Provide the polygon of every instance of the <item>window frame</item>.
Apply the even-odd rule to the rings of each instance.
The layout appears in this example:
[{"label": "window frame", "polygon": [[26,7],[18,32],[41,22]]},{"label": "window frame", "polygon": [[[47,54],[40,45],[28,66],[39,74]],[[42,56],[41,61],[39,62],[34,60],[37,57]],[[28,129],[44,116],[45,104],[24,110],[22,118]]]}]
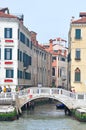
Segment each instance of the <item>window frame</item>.
[{"label": "window frame", "polygon": [[81,56],[81,49],[80,48],[76,48],[75,53],[75,60],[80,60]]},{"label": "window frame", "polygon": [[81,29],[75,29],[75,39],[77,40],[81,39]]},{"label": "window frame", "polygon": [[12,69],[8,69],[7,67],[6,72],[6,78],[14,78],[14,70]]},{"label": "window frame", "polygon": [[7,60],[12,60],[12,48],[5,48],[4,51],[4,59]]},{"label": "window frame", "polygon": [[76,68],[75,71],[75,82],[81,82],[81,72],[79,68]]},{"label": "window frame", "polygon": [[4,38],[12,38],[12,28],[4,28]]}]

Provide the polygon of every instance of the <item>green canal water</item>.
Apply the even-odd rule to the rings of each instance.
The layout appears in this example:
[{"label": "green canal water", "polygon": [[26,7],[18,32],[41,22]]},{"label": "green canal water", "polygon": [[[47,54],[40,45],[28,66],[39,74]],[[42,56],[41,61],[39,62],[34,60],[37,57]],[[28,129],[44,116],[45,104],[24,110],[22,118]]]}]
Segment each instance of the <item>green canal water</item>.
[{"label": "green canal water", "polygon": [[47,105],[37,106],[34,111],[24,111],[22,116],[17,120],[11,122],[3,121],[5,122],[1,121],[0,124],[0,130],[86,130],[86,123],[83,123],[76,120],[71,117],[65,116],[64,111],[62,110],[56,110],[55,104],[49,104]]}]

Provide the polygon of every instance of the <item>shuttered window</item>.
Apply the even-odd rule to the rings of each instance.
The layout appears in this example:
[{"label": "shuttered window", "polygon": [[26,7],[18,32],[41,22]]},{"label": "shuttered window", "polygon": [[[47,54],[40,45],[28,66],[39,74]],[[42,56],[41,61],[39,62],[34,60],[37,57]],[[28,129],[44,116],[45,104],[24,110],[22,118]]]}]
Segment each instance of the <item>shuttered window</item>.
[{"label": "shuttered window", "polygon": [[14,71],[11,69],[6,69],[6,78],[13,78],[14,76]]},{"label": "shuttered window", "polygon": [[79,68],[76,68],[75,73],[75,80],[76,82],[80,82],[81,74]]},{"label": "shuttered window", "polygon": [[75,32],[75,39],[81,39],[81,29],[76,29]]},{"label": "shuttered window", "polygon": [[12,28],[5,28],[4,31],[4,38],[12,38]]},{"label": "shuttered window", "polygon": [[75,58],[76,60],[80,60],[80,49],[77,48],[76,51]]},{"label": "shuttered window", "polygon": [[4,59],[7,60],[12,60],[12,49],[10,48],[5,48],[5,52]]}]

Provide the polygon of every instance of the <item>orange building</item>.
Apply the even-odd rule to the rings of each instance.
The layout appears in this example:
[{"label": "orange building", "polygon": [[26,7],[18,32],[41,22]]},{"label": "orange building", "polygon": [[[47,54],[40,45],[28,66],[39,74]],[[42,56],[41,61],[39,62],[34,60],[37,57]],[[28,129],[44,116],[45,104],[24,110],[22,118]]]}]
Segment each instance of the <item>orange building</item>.
[{"label": "orange building", "polygon": [[50,39],[49,42],[49,44],[45,44],[44,46],[45,50],[46,50],[52,54],[52,86],[57,87],[66,88],[67,90],[67,60],[68,48],[66,47],[66,43],[67,41],[59,37],[59,38],[54,39]]}]

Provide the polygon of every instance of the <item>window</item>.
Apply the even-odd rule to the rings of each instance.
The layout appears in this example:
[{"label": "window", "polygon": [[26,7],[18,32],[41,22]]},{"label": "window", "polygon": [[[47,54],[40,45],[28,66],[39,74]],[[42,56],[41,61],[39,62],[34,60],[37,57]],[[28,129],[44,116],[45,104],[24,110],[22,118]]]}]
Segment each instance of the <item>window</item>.
[{"label": "window", "polygon": [[23,72],[19,70],[18,71],[18,78],[21,79],[23,78]]},{"label": "window", "polygon": [[12,38],[12,28],[5,28],[4,31],[4,38]]},{"label": "window", "polygon": [[20,60],[20,52],[18,48],[18,60]]},{"label": "window", "polygon": [[44,56],[44,60],[46,60],[46,53]]},{"label": "window", "polygon": [[29,41],[29,46],[31,50],[32,48],[32,41]]},{"label": "window", "polygon": [[29,40],[30,39],[26,38],[26,42],[28,47],[29,47]]},{"label": "window", "polygon": [[18,28],[18,39],[19,41],[20,30]]},{"label": "window", "polygon": [[55,68],[52,68],[52,76],[55,76]]},{"label": "window", "polygon": [[31,78],[31,73],[29,73],[25,72],[25,77],[23,78],[28,79],[30,80]]},{"label": "window", "polygon": [[26,67],[27,67],[32,64],[32,60],[31,56],[27,55],[28,54],[23,53],[23,66]]},{"label": "window", "polygon": [[20,63],[22,60],[22,51],[20,51]]},{"label": "window", "polygon": [[81,77],[80,73],[80,69],[78,68],[76,68],[75,73],[75,81],[80,82],[80,77]]},{"label": "window", "polygon": [[12,60],[12,49],[10,48],[5,48],[5,55],[4,59],[7,60]]},{"label": "window", "polygon": [[11,69],[6,69],[6,78],[13,78],[14,76],[14,71]]},{"label": "window", "polygon": [[33,64],[32,63],[32,57],[30,55],[28,61],[29,59],[29,65]]},{"label": "window", "polygon": [[80,60],[80,49],[76,49],[75,55],[75,59],[78,60]]},{"label": "window", "polygon": [[75,39],[81,39],[81,29],[76,29],[75,32]]},{"label": "window", "polygon": [[64,59],[62,56],[61,61],[65,61],[65,57]]},{"label": "window", "polygon": [[52,62],[56,60],[56,57],[54,55],[52,58]]},{"label": "window", "polygon": [[25,44],[25,36],[21,31],[20,34],[20,41]]}]

